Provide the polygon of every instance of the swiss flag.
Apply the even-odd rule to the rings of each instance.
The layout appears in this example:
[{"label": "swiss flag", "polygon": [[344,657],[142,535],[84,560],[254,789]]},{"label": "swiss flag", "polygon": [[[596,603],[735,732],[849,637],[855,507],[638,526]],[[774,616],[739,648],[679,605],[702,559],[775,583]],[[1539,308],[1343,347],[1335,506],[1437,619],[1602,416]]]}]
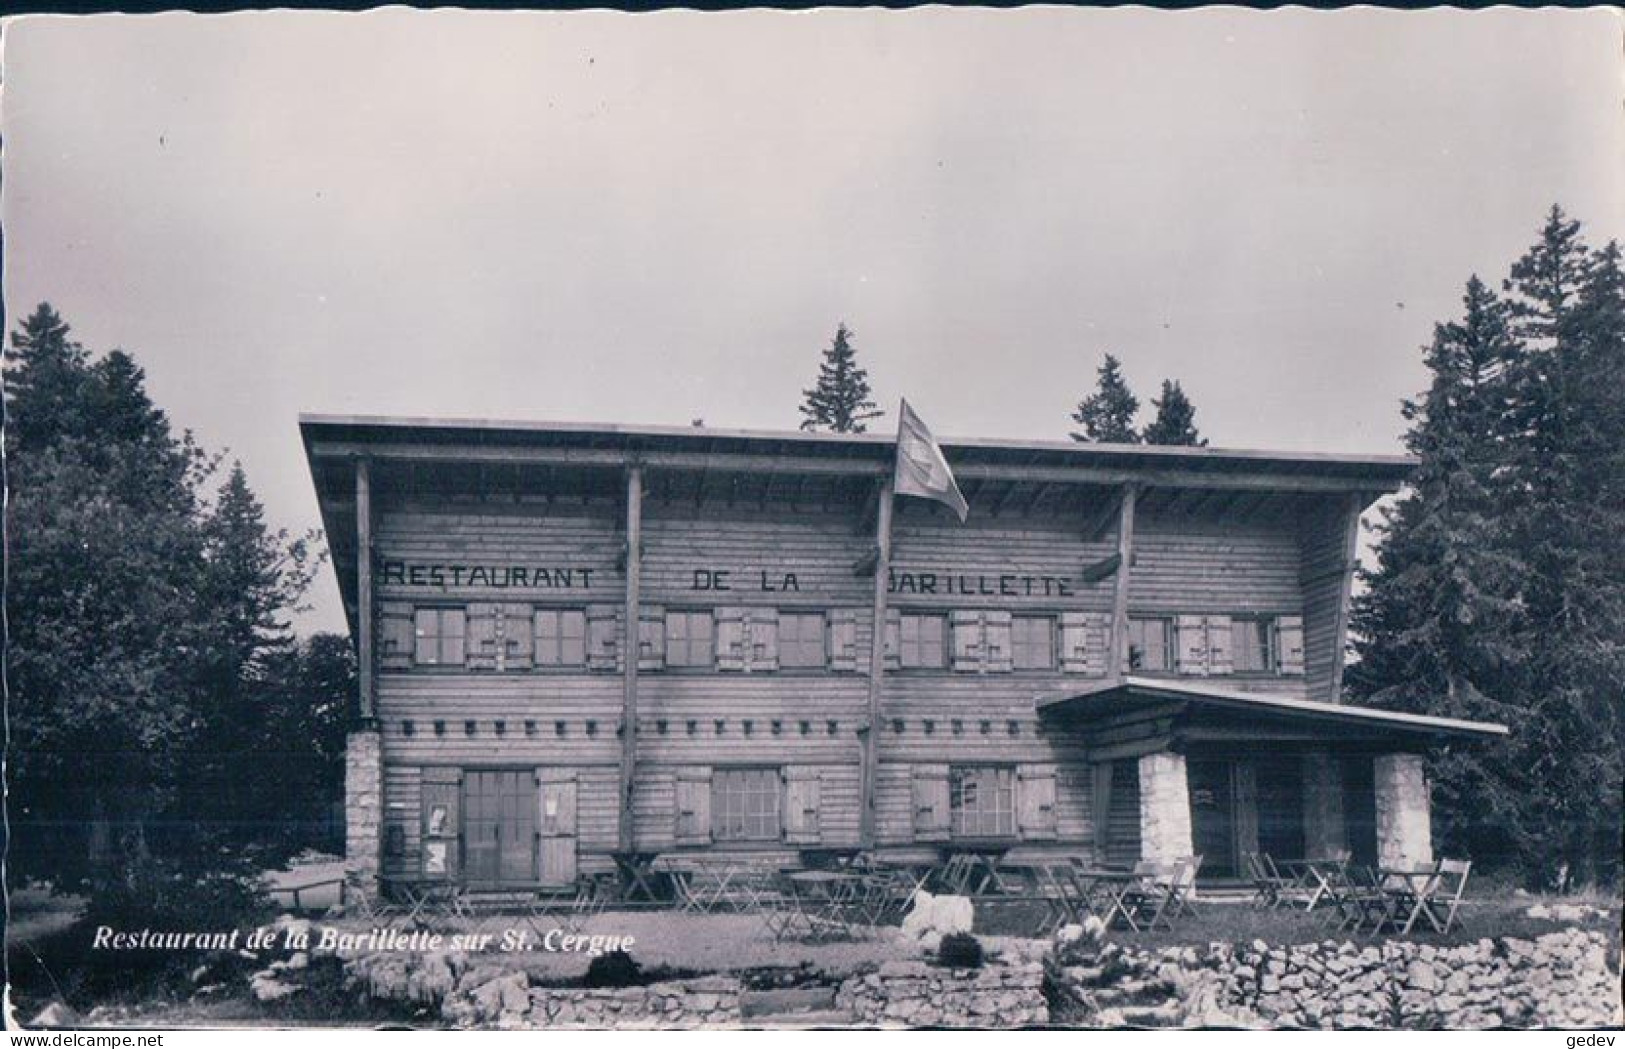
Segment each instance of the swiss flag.
[{"label": "swiss flag", "polygon": [[968,504],[960,491],[940,447],[925,424],[904,399],[900,406],[894,484],[894,494],[913,496],[935,500],[952,508],[963,523],[968,515]]}]

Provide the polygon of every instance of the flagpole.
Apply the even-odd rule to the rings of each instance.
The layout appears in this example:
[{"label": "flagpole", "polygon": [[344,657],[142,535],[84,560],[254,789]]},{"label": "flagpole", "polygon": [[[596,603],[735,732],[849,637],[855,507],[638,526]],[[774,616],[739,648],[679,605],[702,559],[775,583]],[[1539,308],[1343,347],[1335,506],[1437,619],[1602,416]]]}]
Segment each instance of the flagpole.
[{"label": "flagpole", "polygon": [[893,503],[893,480],[888,478],[881,483],[878,500],[875,543],[877,554],[875,561],[872,630],[867,701],[867,726],[862,738],[860,792],[860,845],[867,850],[874,845],[876,820],[875,799],[878,764],[878,739],[881,729],[881,704],[885,658],[885,643]]}]

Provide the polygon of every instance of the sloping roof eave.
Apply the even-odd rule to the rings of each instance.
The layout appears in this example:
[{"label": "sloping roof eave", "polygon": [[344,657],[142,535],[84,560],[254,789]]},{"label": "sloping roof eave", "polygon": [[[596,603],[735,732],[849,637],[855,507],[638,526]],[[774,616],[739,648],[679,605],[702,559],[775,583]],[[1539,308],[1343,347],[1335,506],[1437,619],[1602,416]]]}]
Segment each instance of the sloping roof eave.
[{"label": "sloping roof eave", "polygon": [[1509,736],[1509,728],[1501,724],[1431,716],[1237,690],[1218,688],[1207,685],[1131,675],[1057,693],[1039,695],[1036,706],[1040,714],[1082,710],[1110,704],[1112,700],[1186,700],[1196,704],[1289,719],[1341,722],[1410,735],[1455,736],[1484,739]]}]

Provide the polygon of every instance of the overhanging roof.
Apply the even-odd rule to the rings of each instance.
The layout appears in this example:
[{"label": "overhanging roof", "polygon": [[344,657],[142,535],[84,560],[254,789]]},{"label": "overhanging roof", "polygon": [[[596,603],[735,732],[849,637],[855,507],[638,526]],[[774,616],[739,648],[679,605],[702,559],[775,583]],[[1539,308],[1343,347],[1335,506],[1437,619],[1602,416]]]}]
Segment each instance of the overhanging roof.
[{"label": "overhanging roof", "polygon": [[1184,703],[1188,709],[1262,717],[1272,720],[1344,727],[1412,738],[1462,737],[1480,739],[1508,736],[1509,729],[1501,724],[1422,715],[1215,687],[1207,685],[1132,675],[1079,689],[1039,696],[1037,706],[1040,714],[1063,715],[1083,721],[1100,720],[1171,702]]}]

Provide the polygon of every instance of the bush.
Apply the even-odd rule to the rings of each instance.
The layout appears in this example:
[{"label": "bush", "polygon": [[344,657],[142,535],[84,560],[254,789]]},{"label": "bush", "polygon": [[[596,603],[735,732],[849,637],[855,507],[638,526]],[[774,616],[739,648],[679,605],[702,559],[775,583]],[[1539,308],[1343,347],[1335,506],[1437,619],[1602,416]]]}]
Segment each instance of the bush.
[{"label": "bush", "polygon": [[641,967],[625,950],[616,950],[593,958],[589,963],[583,982],[584,986],[591,988],[613,988],[638,986],[643,983]]},{"label": "bush", "polygon": [[938,964],[944,967],[957,968],[980,968],[984,961],[983,949],[977,938],[969,933],[953,933],[943,937],[939,945],[938,954]]}]

